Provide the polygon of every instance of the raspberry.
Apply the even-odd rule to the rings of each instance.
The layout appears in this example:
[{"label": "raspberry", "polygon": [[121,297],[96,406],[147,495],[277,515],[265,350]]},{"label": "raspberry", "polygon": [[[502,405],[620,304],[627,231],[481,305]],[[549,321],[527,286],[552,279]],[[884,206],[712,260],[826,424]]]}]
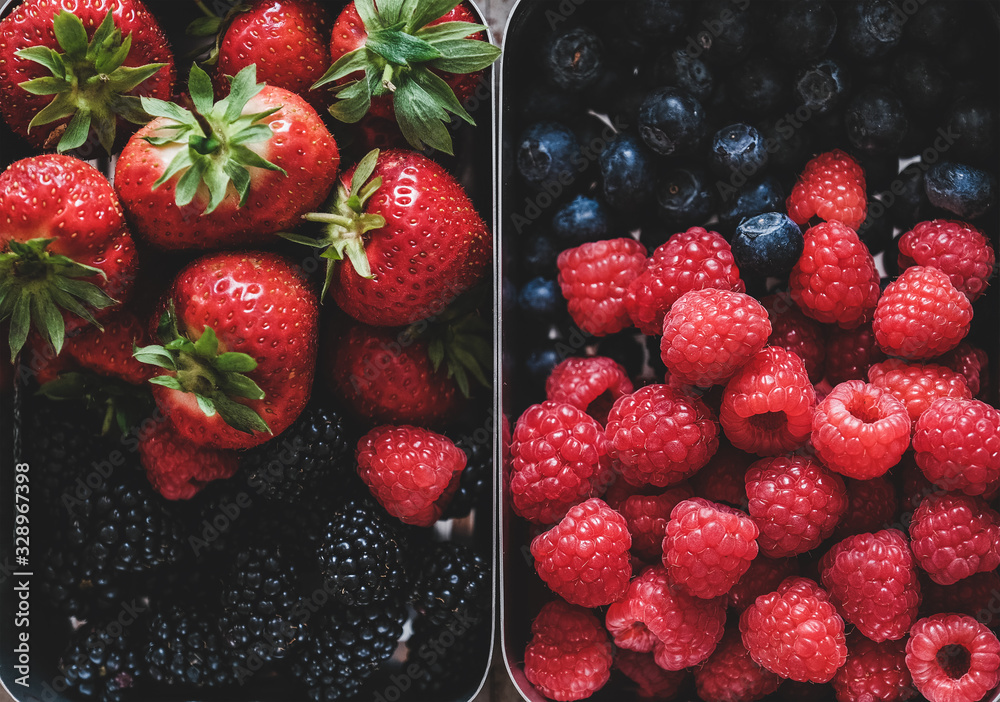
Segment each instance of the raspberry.
[{"label": "raspberry", "polygon": [[714,652],[705,663],[695,669],[694,674],[697,692],[700,698],[707,702],[753,702],[775,691],[781,681],[778,676],[755,663],[744,646],[738,629],[729,629]]},{"label": "raspberry", "polygon": [[771,332],[771,327],[766,311],[755,299],[744,293],[712,289],[689,291],[676,300],[665,316],[661,342],[661,358],[673,377],[683,383],[705,387],[725,382],[739,368],[764,347]]},{"label": "raspberry", "polygon": [[614,655],[614,665],[633,682],[638,686],[637,695],[643,699],[667,700],[676,696],[686,676],[686,671],[668,671],[661,668],[656,664],[654,657],[651,653],[641,653],[624,649],[618,649]]},{"label": "raspberry", "polygon": [[826,341],[827,354],[825,368],[825,378],[834,385],[850,380],[866,380],[868,369],[874,364],[885,360],[885,355],[878,346],[870,323],[865,323],[853,329],[845,330],[837,328],[831,329]]},{"label": "raspberry", "polygon": [[633,385],[624,368],[612,359],[605,357],[595,356],[582,358],[574,357],[565,359],[554,368],[546,382],[546,396],[548,400],[572,405],[589,414],[599,422],[604,422],[612,405],[619,397],[629,394],[633,391]]},{"label": "raspberry", "polygon": [[974,346],[966,341],[962,341],[955,349],[936,359],[935,363],[945,366],[961,374],[966,381],[972,396],[981,399],[980,393],[987,388],[989,375],[988,356],[984,350]]},{"label": "raspberry", "polygon": [[699,498],[693,498],[679,503],[672,510],[663,543],[663,562],[673,583],[693,596],[708,599],[726,594],[747,570],[759,551],[755,540],[759,532],[752,519],[738,510]]},{"label": "raspberry", "polygon": [[684,232],[674,234],[667,242],[657,248],[649,260],[648,267],[629,286],[625,304],[632,321],[645,335],[653,336],[662,334],[664,316],[676,300],[686,292],[708,288],[744,292],[745,288],[728,242],[718,233],[699,227],[693,227]]},{"label": "raspberry", "polygon": [[919,566],[938,584],[949,585],[978,572],[990,571],[1000,566],[1000,514],[993,510],[981,498],[952,493],[926,495],[913,515],[909,528],[912,550]]},{"label": "raspberry", "polygon": [[439,518],[458,485],[458,480],[467,463],[467,455],[448,438],[425,429],[406,425],[396,426],[385,425],[372,430],[358,441],[356,456],[359,474],[373,495],[388,512],[405,523],[420,526],[430,526]]},{"label": "raspberry", "polygon": [[749,500],[749,513],[759,528],[758,545],[765,555],[775,558],[797,555],[813,549],[830,536],[847,507],[847,492],[842,478],[809,458],[793,456],[758,460],[752,465],[746,475],[746,490]]},{"label": "raspberry", "polygon": [[966,614],[984,622],[992,621],[997,604],[1000,604],[1000,575],[994,570],[975,574],[950,585],[939,585],[928,579],[922,585],[923,593],[922,610],[929,614],[946,613],[955,613]]},{"label": "raspberry", "polygon": [[238,453],[230,450],[216,449],[196,445],[179,437],[167,421],[153,424],[151,429],[142,433],[139,439],[137,449],[148,480],[159,493],[169,500],[190,500],[211,481],[231,478],[239,469]]},{"label": "raspberry", "polygon": [[973,311],[968,299],[953,287],[946,274],[934,268],[916,266],[907,269],[887,287],[875,311],[873,328],[878,344],[887,354],[915,360],[929,359],[953,350],[968,333]]},{"label": "raspberry", "polygon": [[817,216],[826,221],[837,221],[856,231],[867,217],[867,201],[865,175],[861,167],[851,156],[841,150],[837,149],[817,156],[807,163],[786,202],[789,216],[796,224],[805,225],[812,217]]},{"label": "raspberry", "polygon": [[811,381],[815,383],[822,379],[824,371],[824,362],[827,356],[824,328],[821,324],[803,314],[787,293],[768,295],[760,301],[767,311],[772,328],[767,345],[780,347],[798,355],[803,361],[806,367]]},{"label": "raspberry", "polygon": [[1000,641],[987,627],[968,616],[956,614],[939,614],[917,621],[912,628],[906,646],[905,662],[917,690],[931,702],[974,702],[983,698],[1000,681]]},{"label": "raspberry", "polygon": [[799,575],[800,571],[797,560],[791,558],[773,559],[761,554],[751,562],[749,569],[729,592],[728,605],[740,613],[754,602],[758,596],[775,591],[786,578]]},{"label": "raspberry", "polygon": [[665,385],[648,385],[616,401],[609,414],[606,429],[608,452],[627,482],[637,485],[649,484],[660,487],[673,485],[693,474],[708,462],[718,448],[718,427],[712,413],[701,400],[683,394]]},{"label": "raspberry", "polygon": [[739,626],[744,644],[754,661],[782,677],[802,682],[824,683],[831,680],[838,668],[843,665],[847,654],[843,620],[829,601],[827,593],[814,581],[800,577],[790,577],[781,583],[777,591],[761,596],[742,613]]},{"label": "raspberry", "polygon": [[915,265],[933,267],[947,274],[953,286],[968,297],[971,303],[983,294],[992,275],[996,257],[989,241],[976,226],[959,221],[938,219],[918,223],[912,230],[902,235],[898,242],[899,251],[898,260],[900,271]]},{"label": "raspberry", "polygon": [[709,600],[693,597],[671,587],[666,569],[659,564],[649,567],[632,581],[625,596],[607,609],[606,624],[618,647],[641,652],[653,651],[657,664],[667,670],[679,670],[699,663],[710,656],[723,634],[725,619],[725,598],[721,597]]},{"label": "raspberry", "polygon": [[812,443],[817,455],[827,467],[851,478],[868,479],[882,475],[898,462],[909,445],[911,423],[905,405],[889,392],[860,380],[852,380],[839,384],[817,407],[813,419]]},{"label": "raspberry", "polygon": [[854,534],[878,531],[893,520],[898,508],[898,502],[894,485],[884,476],[865,480],[845,479],[848,502],[848,506],[836,528],[833,536],[839,540]]},{"label": "raspberry", "polygon": [[873,641],[897,640],[904,637],[916,619],[921,593],[914,561],[904,534],[894,528],[871,533],[865,533],[849,537],[834,546],[820,561],[821,579],[845,620],[855,625],[862,634]]},{"label": "raspberry", "polygon": [[545,604],[532,623],[532,637],[525,650],[524,665],[525,677],[545,696],[554,700],[575,700],[587,698],[606,684],[609,679],[612,662],[612,650],[605,631],[596,616],[584,609],[558,600]]},{"label": "raspberry", "polygon": [[744,479],[747,470],[756,458],[731,446],[728,442],[722,441],[718,450],[706,466],[699,470],[691,480],[696,495],[716,502],[720,502],[747,511],[747,499]]},{"label": "raspberry", "polygon": [[628,237],[604,241],[590,242],[562,252],[556,261],[559,269],[558,279],[563,295],[568,302],[569,312],[576,324],[587,333],[597,336],[603,336],[615,333],[630,326],[631,322],[624,300],[629,285],[645,268],[647,251],[643,245]]},{"label": "raspberry", "polygon": [[910,674],[905,665],[905,650],[903,641],[874,642],[858,634],[853,634],[847,639],[848,655],[845,664],[837,671],[832,682],[839,702],[902,702],[915,695]]},{"label": "raspberry", "polygon": [[883,362],[874,364],[868,371],[868,379],[871,384],[887,390],[903,402],[912,422],[916,422],[919,417],[936,399],[944,397],[969,399],[972,395],[962,376],[953,370],[937,364],[914,364],[898,359],[889,359]]},{"label": "raspberry", "polygon": [[872,256],[853,230],[838,222],[828,222],[811,228],[805,232],[803,253],[790,274],[789,283],[792,299],[806,315],[823,323],[836,324],[843,328],[852,328],[872,319],[879,297],[879,278]]},{"label": "raspberry", "polygon": [[663,555],[663,541],[672,510],[679,502],[694,497],[691,489],[685,486],[678,486],[658,495],[633,495],[624,500],[619,511],[626,520],[632,539],[632,553],[645,561],[660,561]]},{"label": "raspberry", "polygon": [[767,347],[757,354],[732,377],[725,387],[720,412],[720,423],[728,439],[736,448],[761,455],[776,455],[794,450],[804,445],[810,434],[816,397],[803,362],[794,354],[776,347]]},{"label": "raspberry", "polygon": [[538,574],[551,589],[572,604],[588,607],[595,607],[610,604],[623,596],[628,586],[631,573],[629,552],[631,540],[625,519],[599,499],[593,498],[571,508],[559,524],[532,540],[530,548]]},{"label": "raspberry", "polygon": [[528,408],[516,422],[511,447],[510,491],[513,510],[522,517],[538,524],[551,524],[561,519],[573,505],[601,493],[611,474],[603,430],[595,420],[571,405],[555,402],[545,402]]},{"label": "raspberry", "polygon": [[1000,481],[1000,412],[983,402],[976,400],[942,398],[935,401],[917,420],[913,438],[914,456],[917,464],[929,480],[947,490],[960,491],[970,495],[982,495]]}]

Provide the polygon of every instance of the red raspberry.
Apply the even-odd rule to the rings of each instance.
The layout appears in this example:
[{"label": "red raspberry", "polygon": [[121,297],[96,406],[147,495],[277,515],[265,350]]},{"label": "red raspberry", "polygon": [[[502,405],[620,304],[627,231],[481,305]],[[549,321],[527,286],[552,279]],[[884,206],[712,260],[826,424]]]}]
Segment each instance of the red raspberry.
[{"label": "red raspberry", "polygon": [[935,401],[917,420],[913,438],[914,456],[917,464],[929,480],[946,490],[961,491],[969,495],[982,495],[1000,481],[1000,412],[983,402],[976,400],[942,398]]},{"label": "red raspberry", "polygon": [[614,655],[614,664],[619,670],[638,686],[637,694],[642,699],[668,700],[677,695],[686,676],[686,671],[668,671],[661,668],[656,664],[654,656],[650,653],[642,653],[619,648]]},{"label": "red raspberry", "polygon": [[608,682],[612,663],[612,650],[607,635],[596,616],[584,609],[558,600],[545,604],[532,623],[532,637],[525,650],[524,665],[525,676],[542,694],[553,700],[577,700],[589,697]]},{"label": "red raspberry", "polygon": [[897,529],[888,529],[872,533],[864,533],[849,537],[835,545],[820,561],[821,578],[833,601],[846,620],[855,625],[862,634],[873,641],[897,640],[905,636],[916,619],[921,596],[916,567],[905,535]]},{"label": "red raspberry", "polygon": [[974,346],[966,341],[963,341],[953,350],[938,358],[934,362],[952,369],[963,376],[973,397],[984,399],[980,394],[988,387],[989,372],[988,356],[984,350]]},{"label": "red raspberry", "polygon": [[676,300],[665,316],[661,342],[661,358],[673,377],[680,382],[703,387],[724,383],[739,368],[764,347],[771,332],[771,327],[766,311],[755,299],[744,293],[713,289],[704,289],[686,293]]},{"label": "red raspberry", "polygon": [[834,385],[850,380],[866,380],[869,368],[874,364],[885,360],[885,355],[878,346],[870,323],[866,323],[848,331],[833,327],[827,337],[826,346],[827,354],[825,368],[825,378]]},{"label": "red raspberry", "polygon": [[776,347],[767,347],[757,354],[732,377],[725,387],[720,413],[720,422],[727,438],[736,448],[760,455],[774,455],[791,451],[803,446],[809,438],[816,401],[815,392],[802,361],[794,354]]},{"label": "red raspberry", "polygon": [[667,670],[679,670],[699,663],[710,656],[723,634],[725,619],[725,597],[708,600],[694,597],[673,588],[670,584],[666,569],[659,564],[648,568],[632,581],[624,598],[613,604],[607,609],[606,624],[618,647],[641,652],[653,651],[657,664]]},{"label": "red raspberry", "polygon": [[856,231],[867,217],[867,200],[865,176],[862,168],[853,158],[843,151],[837,149],[812,158],[806,165],[786,202],[789,216],[796,224],[805,225],[815,216],[827,221],[841,222]]},{"label": "red raspberry", "polygon": [[912,422],[916,422],[919,417],[936,399],[944,397],[970,399],[971,393],[961,374],[941,365],[909,363],[900,359],[889,359],[883,362],[874,364],[868,371],[869,382],[877,387],[887,390],[903,402]]},{"label": "red raspberry", "polygon": [[800,570],[797,560],[790,558],[774,559],[761,554],[751,562],[747,571],[729,592],[728,602],[729,606],[740,613],[754,602],[758,596],[775,591],[786,578],[800,574]]},{"label": "red raspberry", "polygon": [[913,515],[912,514],[926,496],[933,494],[944,494],[946,491],[930,482],[916,464],[912,451],[908,451],[903,457],[898,465],[893,469],[893,473],[898,479],[901,490],[901,522],[908,524]]},{"label": "red raspberry", "polygon": [[845,483],[848,499],[848,506],[835,531],[833,536],[839,540],[851,535],[877,531],[892,522],[898,509],[898,501],[894,485],[886,476],[864,480],[846,479]]},{"label": "red raspberry", "polygon": [[780,347],[798,355],[803,361],[806,367],[811,381],[815,383],[822,379],[824,372],[824,362],[827,356],[826,345],[826,332],[821,324],[803,314],[787,293],[768,295],[760,301],[767,310],[772,329],[767,345]]},{"label": "red raspberry", "polygon": [[694,227],[684,232],[675,234],[665,243],[656,249],[650,259],[648,267],[629,286],[625,304],[633,323],[646,335],[654,336],[662,334],[664,315],[679,297],[689,291],[711,288],[741,292],[746,291],[729,244],[720,234],[700,227]]},{"label": "red raspberry", "polygon": [[691,481],[696,495],[715,502],[720,502],[747,511],[747,499],[745,489],[745,474],[750,465],[755,461],[756,457],[734,448],[727,441],[722,441],[718,450],[709,463],[695,474]]},{"label": "red raspberry", "polygon": [[956,614],[939,614],[917,621],[912,628],[906,646],[905,662],[917,690],[931,702],[975,702],[983,698],[1000,680],[1000,641],[987,627],[968,616]]},{"label": "red raspberry", "polygon": [[904,404],[889,392],[860,380],[852,380],[837,385],[817,407],[813,419],[812,443],[817,455],[827,467],[845,476],[858,479],[869,479],[882,475],[895,465],[909,446],[911,422]]},{"label": "red raspberry", "polygon": [[738,510],[697,497],[678,503],[672,510],[663,543],[663,562],[673,583],[688,593],[700,598],[709,599],[726,594],[747,570],[758,551],[756,540],[759,531],[751,518]]},{"label": "red raspberry", "polygon": [[647,251],[643,245],[629,237],[603,241],[591,242],[563,251],[556,260],[559,270],[558,279],[563,295],[568,302],[569,312],[576,324],[587,333],[602,336],[615,333],[630,326],[631,322],[624,300],[629,284],[645,269]]},{"label": "red raspberry", "polygon": [[905,645],[903,641],[889,641],[877,643],[855,633],[847,638],[848,656],[844,665],[837,671],[832,682],[836,692],[838,702],[902,702],[915,696],[910,674],[905,665]]},{"label": "red raspberry", "polygon": [[741,614],[739,626],[744,644],[755,662],[782,677],[803,682],[824,683],[830,681],[846,659],[847,651],[844,632],[845,625],[825,591],[814,581],[800,577],[790,577],[781,583],[777,591],[761,596]]},{"label": "red raspberry", "polygon": [[697,692],[700,698],[706,702],[753,702],[773,692],[778,688],[780,681],[778,676],[755,663],[744,646],[738,629],[729,629],[714,652],[705,663],[695,668],[694,673]]},{"label": "red raspberry", "polygon": [[929,614],[946,613],[958,613],[970,615],[982,622],[991,622],[996,615],[995,610],[1000,601],[1000,575],[995,570],[977,573],[950,585],[940,585],[927,578],[922,584],[923,596],[922,611]]},{"label": "red raspberry", "polygon": [[929,359],[953,350],[968,333],[973,312],[968,299],[953,287],[946,274],[934,268],[916,266],[907,269],[887,287],[876,308],[873,327],[878,344],[887,354],[916,360]]},{"label": "red raspberry", "polygon": [[714,454],[718,446],[718,427],[712,413],[700,399],[685,395],[665,385],[648,385],[616,401],[609,414],[606,429],[608,451],[625,480],[636,485],[648,484],[663,487],[677,483],[698,471]]},{"label": "red raspberry", "polygon": [[847,507],[847,492],[842,478],[808,457],[793,456],[759,460],[751,466],[746,475],[746,489],[749,500],[749,512],[760,530],[758,545],[765,555],[775,558],[797,555],[813,549],[830,536]]},{"label": "red raspberry", "polygon": [[458,480],[467,463],[467,455],[448,438],[425,429],[406,425],[394,426],[386,425],[373,429],[359,440],[356,453],[359,474],[377,501],[391,514],[407,524],[430,526],[439,518],[458,486]]},{"label": "red raspberry", "polygon": [[572,604],[588,607],[595,607],[610,604],[624,596],[631,574],[630,556],[631,538],[624,518],[599,499],[593,498],[571,508],[559,524],[532,540],[530,548],[538,574],[551,589]]},{"label": "red raspberry", "polygon": [[239,470],[239,459],[236,451],[210,448],[194,444],[179,437],[168,422],[161,421],[153,424],[152,428],[141,433],[137,449],[148,480],[161,495],[170,500],[186,500],[192,498],[211,481],[231,478]]},{"label": "red raspberry", "polygon": [[852,328],[872,319],[879,297],[879,278],[872,256],[853,230],[839,222],[828,222],[811,228],[805,232],[803,253],[790,274],[789,282],[791,297],[806,315],[823,323],[836,324],[843,328]]},{"label": "red raspberry", "polygon": [[632,553],[645,561],[658,562],[663,558],[663,541],[672,510],[680,502],[694,496],[691,490],[688,486],[677,486],[658,495],[633,495],[624,500],[619,511],[626,520],[632,539]]},{"label": "red raspberry", "polygon": [[596,356],[591,357],[573,357],[565,359],[553,369],[546,382],[546,396],[548,400],[569,404],[587,413],[599,422],[605,422],[612,404],[620,397],[631,393],[635,389],[624,368],[611,358]]},{"label": "red raspberry", "polygon": [[590,497],[601,494],[611,476],[603,429],[595,420],[572,405],[555,402],[545,402],[528,408],[516,422],[511,447],[510,491],[513,510],[520,516],[538,524],[552,524],[561,519],[572,506]]},{"label": "red raspberry", "polygon": [[1000,515],[979,498],[955,493],[926,495],[913,515],[909,528],[912,550],[919,566],[938,584],[949,585],[978,572],[990,571],[1000,566]]},{"label": "red raspberry", "polygon": [[899,252],[898,259],[900,271],[915,265],[933,267],[947,274],[953,286],[968,297],[971,303],[983,294],[992,275],[996,257],[989,241],[976,226],[959,221],[938,219],[919,223],[910,231],[903,234],[898,241]]}]

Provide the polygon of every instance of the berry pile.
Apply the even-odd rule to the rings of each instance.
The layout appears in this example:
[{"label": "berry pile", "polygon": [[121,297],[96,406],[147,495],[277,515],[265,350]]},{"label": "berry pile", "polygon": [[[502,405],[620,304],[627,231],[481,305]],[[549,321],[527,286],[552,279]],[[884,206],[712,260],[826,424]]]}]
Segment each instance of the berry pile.
[{"label": "berry pile", "polygon": [[507,574],[507,609],[526,587],[537,593],[524,617],[524,678],[552,700],[609,699],[793,700],[974,702],[992,698],[1000,680],[1000,641],[995,610],[1000,559],[1000,416],[995,379],[999,304],[994,280],[997,241],[998,87],[995,14],[979,3],[803,0],[633,0],[579,6],[542,1],[513,26],[505,78],[504,262],[506,405],[513,426],[505,465],[509,550],[532,556]]}]

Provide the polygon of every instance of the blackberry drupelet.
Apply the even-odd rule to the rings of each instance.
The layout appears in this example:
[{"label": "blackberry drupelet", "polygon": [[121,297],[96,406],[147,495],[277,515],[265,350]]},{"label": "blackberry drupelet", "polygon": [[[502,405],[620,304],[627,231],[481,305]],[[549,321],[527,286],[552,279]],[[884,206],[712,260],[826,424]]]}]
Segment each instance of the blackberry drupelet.
[{"label": "blackberry drupelet", "polygon": [[455,622],[469,625],[479,621],[486,613],[489,601],[491,580],[488,566],[485,560],[470,547],[454,542],[429,543],[422,555],[422,566],[414,582],[411,601],[414,606],[433,625],[445,625]]},{"label": "blackberry drupelet", "polygon": [[459,485],[450,502],[442,515],[442,519],[464,518],[473,510],[490,491],[493,466],[492,441],[483,442],[471,440],[457,442],[455,444],[466,453],[468,461],[466,467],[461,473]]},{"label": "blackberry drupelet", "polygon": [[467,697],[481,679],[489,649],[489,629],[485,627],[476,627],[454,622],[451,626],[431,624],[426,618],[417,618],[413,626],[413,633],[407,641],[407,656],[403,666],[403,670],[410,670],[413,664],[417,664],[419,672],[414,678],[412,699],[432,701]]},{"label": "blackberry drupelet", "polygon": [[90,619],[93,611],[117,605],[130,596],[132,580],[124,574],[94,566],[86,560],[78,549],[59,543],[46,550],[39,573],[39,589],[56,614],[83,620]]},{"label": "blackberry drupelet", "polygon": [[219,632],[218,615],[209,608],[199,604],[185,605],[174,603],[153,614],[148,626],[148,638],[142,651],[146,675],[155,683],[169,685],[185,684],[197,687],[219,687],[237,682],[240,661],[234,651],[226,646]]},{"label": "blackberry drupelet", "polygon": [[123,626],[116,617],[84,626],[76,631],[59,660],[58,668],[65,681],[67,688],[85,699],[101,702],[119,702],[125,698],[126,691],[134,686],[142,674],[140,659],[136,649],[135,639],[141,628],[141,624],[135,620],[128,626]]}]

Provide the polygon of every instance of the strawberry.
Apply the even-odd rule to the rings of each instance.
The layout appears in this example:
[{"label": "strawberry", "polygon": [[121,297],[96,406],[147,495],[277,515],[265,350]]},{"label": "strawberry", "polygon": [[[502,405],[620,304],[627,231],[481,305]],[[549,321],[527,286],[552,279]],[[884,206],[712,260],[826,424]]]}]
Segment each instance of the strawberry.
[{"label": "strawberry", "polygon": [[137,262],[135,248],[115,192],[102,174],[84,162],[68,156],[53,154],[32,157],[12,163],[0,176],[0,221],[7,222],[0,232],[0,321],[10,318],[10,345],[12,358],[22,349],[32,323],[57,353],[61,352],[66,334],[88,323],[99,324],[93,313],[108,312],[127,296],[134,282]]},{"label": "strawberry", "polygon": [[299,243],[328,249],[321,255],[329,260],[325,288],[341,309],[359,321],[376,326],[400,326],[440,313],[452,300],[478,283],[484,275],[491,257],[492,240],[482,220],[459,183],[441,165],[416,152],[391,150],[386,152],[371,151],[358,165],[342,174],[330,213],[312,213],[304,215],[305,220],[326,223],[325,232],[318,240],[287,233],[283,236]]},{"label": "strawberry", "polygon": [[133,352],[136,345],[144,345],[147,340],[146,330],[135,314],[130,311],[122,311],[105,321],[103,331],[96,328],[88,328],[75,335],[68,337],[64,346],[64,353],[79,366],[90,370],[100,375],[117,378],[134,385],[140,385],[148,381],[153,374],[152,368],[134,358]]},{"label": "strawberry", "polygon": [[171,500],[184,500],[192,498],[211,481],[231,478],[239,469],[239,460],[236,451],[210,448],[194,444],[179,437],[174,431],[169,421],[161,420],[140,435],[137,447],[140,459],[150,483],[165,498]]},{"label": "strawberry", "polygon": [[452,141],[446,126],[450,113],[471,124],[476,124],[463,105],[472,95],[483,71],[499,57],[500,50],[483,40],[486,27],[476,23],[473,11],[459,0],[433,0],[426,2],[381,0],[377,9],[374,0],[358,0],[348,4],[335,21],[330,46],[332,65],[313,88],[334,83],[337,100],[330,113],[341,122],[356,123],[369,112],[381,117],[394,117],[410,145],[419,150],[428,146],[452,155]]},{"label": "strawberry", "polygon": [[136,229],[148,242],[165,249],[235,247],[267,242],[276,231],[295,225],[301,214],[320,206],[334,182],[340,160],[336,143],[313,108],[294,92],[258,84],[253,64],[234,77],[228,97],[213,103],[213,87],[207,74],[197,66],[192,67],[189,86],[194,112],[165,101],[143,98],[144,110],[157,117],[131,137],[116,164],[115,186]]},{"label": "strawberry", "polygon": [[162,344],[136,350],[136,359],[166,369],[166,373],[150,380],[159,410],[169,417],[177,434],[193,443],[211,448],[246,448],[260,444],[283,431],[295,420],[309,399],[315,365],[319,302],[303,277],[287,260],[272,253],[221,253],[197,259],[179,272],[168,292],[157,325]]},{"label": "strawberry", "polygon": [[838,149],[817,156],[807,163],[786,203],[789,216],[796,224],[805,225],[814,215],[825,221],[838,221],[856,231],[865,220],[867,213],[866,181],[862,168],[850,155]]},{"label": "strawberry", "polygon": [[174,61],[165,36],[152,14],[139,0],[26,0],[0,23],[0,111],[10,128],[37,148],[47,148],[58,139],[57,149],[62,152],[84,146],[92,131],[103,148],[111,154],[118,127],[128,122],[144,125],[149,119],[140,104],[140,95],[167,99],[171,95],[175,76]]}]

